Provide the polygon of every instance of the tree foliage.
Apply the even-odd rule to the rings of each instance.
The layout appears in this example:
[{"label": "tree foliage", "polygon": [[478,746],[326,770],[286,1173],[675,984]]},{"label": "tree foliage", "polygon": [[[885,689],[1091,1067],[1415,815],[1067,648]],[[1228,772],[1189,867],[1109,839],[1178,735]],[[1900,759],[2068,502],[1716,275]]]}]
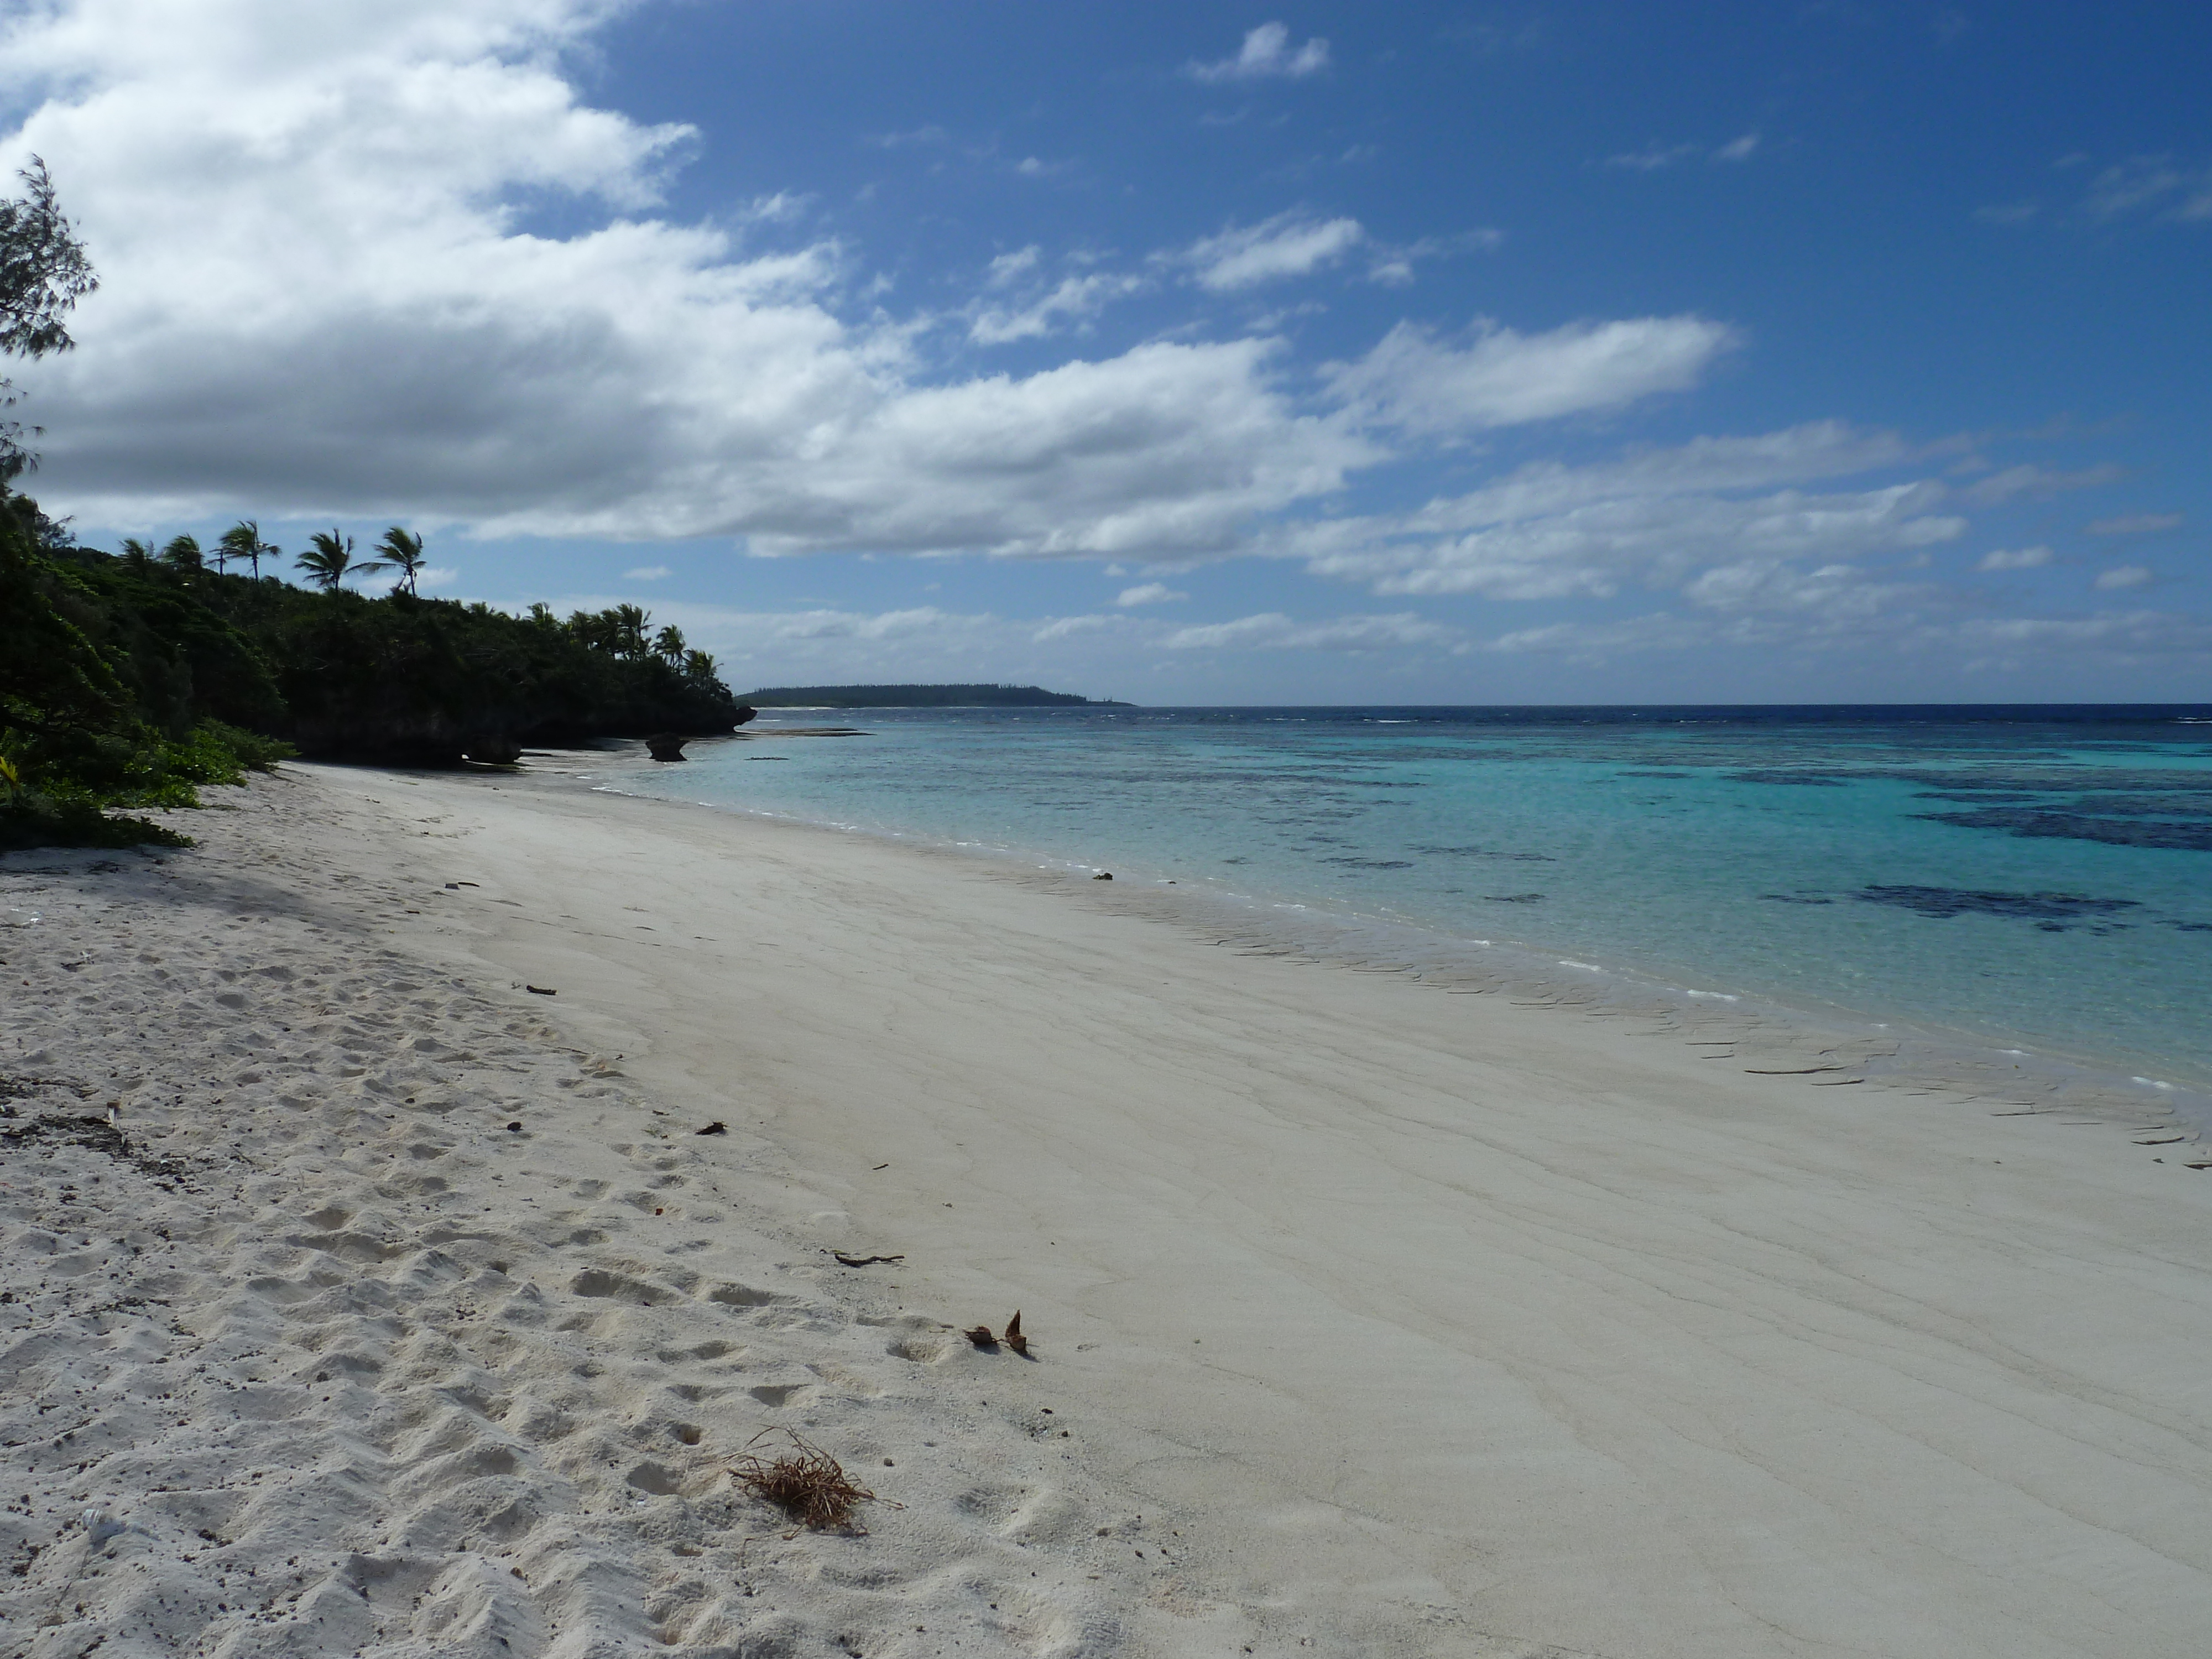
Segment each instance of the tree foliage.
[{"label": "tree foliage", "polygon": [[400,586],[410,596],[416,595],[418,578],[428,565],[423,538],[396,525],[387,529],[378,548],[380,566],[400,573]]},{"label": "tree foliage", "polygon": [[192,805],[198,784],[238,781],[247,766],[267,766],[284,748],[219,719],[268,719],[277,707],[267,674],[248,643],[185,592],[185,574],[161,566],[40,546],[35,505],[0,488],[0,755],[9,764],[0,808],[0,847],[57,843],[106,845],[180,838],[146,820],[109,817],[106,807]]},{"label": "tree foliage", "polygon": [[[99,283],[87,253],[61,210],[46,164],[36,155],[19,175],[27,187],[23,198],[0,202],[0,355],[35,358],[70,349],[74,343],[64,320],[80,298],[95,289]],[[35,465],[35,457],[21,444],[27,429],[18,421],[0,419],[0,483],[11,480]],[[0,380],[0,407],[12,406],[18,399],[11,380]]]}]

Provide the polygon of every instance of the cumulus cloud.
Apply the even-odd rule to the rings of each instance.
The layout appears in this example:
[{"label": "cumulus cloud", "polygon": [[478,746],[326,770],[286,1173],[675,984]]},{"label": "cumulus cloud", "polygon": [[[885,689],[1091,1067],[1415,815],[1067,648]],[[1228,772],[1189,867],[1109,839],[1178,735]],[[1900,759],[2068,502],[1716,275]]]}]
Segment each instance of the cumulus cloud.
[{"label": "cumulus cloud", "polygon": [[1270,78],[1301,79],[1329,67],[1330,45],[1325,38],[1313,37],[1294,50],[1291,46],[1289,29],[1280,21],[1268,21],[1248,32],[1237,55],[1212,63],[1193,62],[1186,65],[1185,73],[1203,82],[1239,82]]},{"label": "cumulus cloud", "polygon": [[1984,555],[1976,566],[1977,571],[1987,573],[2036,568],[2051,565],[2055,556],[2050,547],[2039,544],[2016,550],[1994,550]]},{"label": "cumulus cloud", "polygon": [[2153,580],[2153,572],[2148,568],[2138,565],[2126,565],[2109,568],[2100,573],[2095,580],[2094,586],[2099,591],[2113,591],[2128,589],[2146,585]]},{"label": "cumulus cloud", "polygon": [[1238,290],[1275,281],[1306,275],[1339,260],[1365,240],[1365,232],[1356,220],[1341,217],[1322,221],[1292,210],[1248,228],[1231,228],[1218,235],[1201,239],[1176,254],[1164,256],[1164,262],[1188,267],[1201,287],[1218,292]]},{"label": "cumulus cloud", "polygon": [[1161,642],[1170,650],[1270,648],[1370,652],[1416,646],[1454,645],[1463,637],[1462,630],[1425,619],[1413,613],[1349,616],[1320,623],[1299,623],[1283,614],[1270,611],[1224,623],[1181,628]]},{"label": "cumulus cloud", "polygon": [[[1349,516],[1302,524],[1277,539],[1277,553],[1303,558],[1316,574],[1364,582],[1382,594],[1475,593],[1493,599],[1526,600],[1611,596],[1629,586],[1686,588],[1713,570],[1732,571],[1739,590],[1747,572],[1799,562],[1832,568],[1871,555],[1903,553],[1955,538],[1967,527],[1964,518],[1941,510],[1949,492],[1940,481],[1923,479],[1853,490],[1809,491],[1807,483],[1903,465],[1918,458],[1895,434],[1818,422],[1755,437],[1701,438],[1684,445],[1632,450],[1617,460],[1577,467],[1533,462],[1488,487],[1401,515]],[[1732,589],[1718,577],[1700,602],[1720,603]],[[1764,592],[1778,592],[1779,574],[1765,579]]]},{"label": "cumulus cloud", "polygon": [[1130,607],[1170,602],[1187,600],[1189,597],[1188,592],[1171,590],[1163,583],[1151,582],[1126,588],[1117,597],[1115,602],[1118,606]]},{"label": "cumulus cloud", "polygon": [[1539,421],[1615,408],[1658,392],[1683,391],[1695,385],[1714,360],[1739,343],[1733,329],[1695,316],[1574,323],[1540,334],[1525,334],[1485,320],[1461,343],[1439,339],[1419,325],[1401,323],[1362,359],[1331,366],[1327,375],[1334,392],[1370,420],[1423,434],[1449,434]]},{"label": "cumulus cloud", "polygon": [[2175,513],[2159,514],[2147,514],[2119,516],[2091,521],[2086,527],[2087,533],[2101,537],[2143,535],[2159,533],[2179,528],[2185,522],[2183,514]]},{"label": "cumulus cloud", "polygon": [[[560,66],[611,13],[601,0],[337,0],[306,11],[268,0],[208,0],[185,11],[155,0],[60,0],[14,15],[0,48],[23,121],[7,148],[49,157],[105,279],[77,318],[81,350],[21,374],[48,430],[43,492],[90,522],[225,513],[407,514],[502,533],[744,537],[755,550],[984,551],[1005,556],[1186,556],[1230,550],[1252,518],[1333,490],[1381,453],[1342,416],[1303,414],[1277,383],[1267,343],[1158,343],[1030,375],[932,383],[907,325],[842,316],[850,257],[835,240],[759,246],[768,229],[676,223],[653,212],[661,180],[694,136],[584,106]],[[1076,287],[1006,311],[986,331],[1052,326],[1103,301],[1103,290]],[[550,197],[579,204],[598,222],[564,234],[538,229],[527,205]]]}]

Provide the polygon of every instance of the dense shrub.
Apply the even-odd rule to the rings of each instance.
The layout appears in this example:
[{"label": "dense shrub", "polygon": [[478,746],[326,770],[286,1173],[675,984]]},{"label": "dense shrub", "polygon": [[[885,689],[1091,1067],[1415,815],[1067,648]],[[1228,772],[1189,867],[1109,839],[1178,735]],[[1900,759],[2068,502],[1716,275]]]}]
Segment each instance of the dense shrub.
[{"label": "dense shrub", "polygon": [[529,617],[402,592],[374,599],[346,590],[309,593],[272,578],[222,574],[192,561],[111,556],[71,546],[28,499],[0,489],[0,847],[179,840],[172,831],[105,809],[196,805],[198,785],[234,782],[290,753],[430,765],[513,752],[520,744],[583,742],[599,736],[726,732],[744,717],[703,653],[687,650],[673,629],[649,641],[644,614],[631,608],[562,623],[540,607]]}]

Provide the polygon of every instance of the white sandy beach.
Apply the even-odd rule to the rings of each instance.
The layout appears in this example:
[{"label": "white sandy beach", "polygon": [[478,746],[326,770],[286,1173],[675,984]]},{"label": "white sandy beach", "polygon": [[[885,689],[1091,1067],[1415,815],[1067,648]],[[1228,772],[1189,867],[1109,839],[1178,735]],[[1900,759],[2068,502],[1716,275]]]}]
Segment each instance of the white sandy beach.
[{"label": "white sandy beach", "polygon": [[[1951,1097],[1752,1073],[1735,1051],[1660,1029],[1237,950],[1139,911],[1141,895],[838,834],[597,793],[550,775],[404,775],[290,765],[211,812],[174,815],[197,851],[0,859],[0,1630],[10,1654],[1356,1654],[1687,1659],[2202,1655],[2212,1626],[2212,1180],[2195,1140]],[[735,1487],[727,1466],[757,1433],[797,1428],[876,1490],[865,1537],[799,1534]],[[1033,1358],[976,1352],[956,1328],[1021,1309]],[[112,1103],[129,1148],[50,1125]]]}]

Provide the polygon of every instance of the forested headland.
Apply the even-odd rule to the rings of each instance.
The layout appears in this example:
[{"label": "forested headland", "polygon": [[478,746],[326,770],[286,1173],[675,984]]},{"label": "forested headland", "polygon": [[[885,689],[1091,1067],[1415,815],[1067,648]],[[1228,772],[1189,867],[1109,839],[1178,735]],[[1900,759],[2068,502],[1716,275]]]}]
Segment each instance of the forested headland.
[{"label": "forested headland", "polygon": [[[668,732],[697,735],[730,732],[745,717],[708,657],[634,605],[558,618],[541,604],[526,616],[416,595],[405,568],[392,593],[373,598],[340,585],[357,570],[401,567],[392,559],[354,562],[350,539],[327,532],[299,562],[319,592],[218,567],[239,560],[254,568],[279,553],[244,521],[210,555],[183,536],[159,552],[135,542],[116,555],[78,547],[26,496],[0,487],[0,846],[123,843],[167,836],[144,822],[106,817],[106,808],[191,805],[196,785],[233,781],[289,753],[410,765],[513,760],[523,746]],[[399,546],[420,557],[420,542],[398,531]]]}]

